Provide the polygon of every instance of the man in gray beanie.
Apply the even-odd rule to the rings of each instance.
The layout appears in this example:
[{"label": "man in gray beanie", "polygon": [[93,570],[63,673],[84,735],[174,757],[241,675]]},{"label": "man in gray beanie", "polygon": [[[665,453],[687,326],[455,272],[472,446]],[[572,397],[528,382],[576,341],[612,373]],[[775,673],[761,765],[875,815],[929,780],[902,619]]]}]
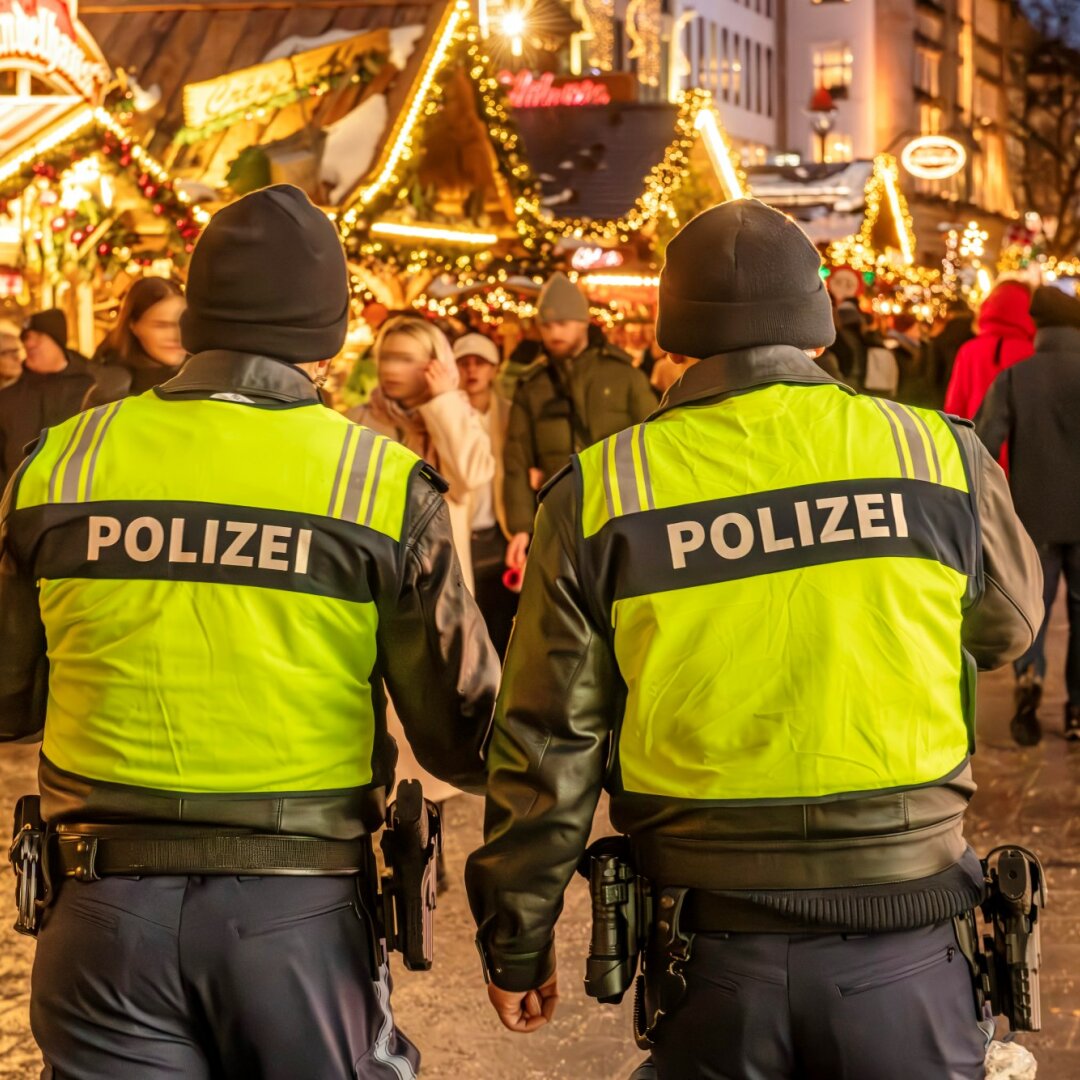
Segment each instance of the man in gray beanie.
[{"label": "man in gray beanie", "polygon": [[32,1027],[50,1075],[98,1080],[220,1076],[288,1080],[303,1077],[413,1078],[420,1055],[392,1022],[387,946],[401,947],[382,920],[372,836],[382,827],[397,754],[385,722],[388,692],[419,761],[442,780],[479,792],[484,788],[483,746],[498,676],[497,660],[454,553],[442,480],[411,452],[323,407],[315,377],[344,343],[349,303],[345,256],[332,223],[297,188],[278,186],[253,193],[217,213],[194,250],[183,336],[192,357],[176,377],[144,394],[94,408],[46,432],[8,486],[0,518],[0,741],[43,739],[37,796],[23,800],[23,821],[48,825],[45,856],[35,862],[37,830],[26,833],[16,862],[27,895],[19,927],[38,936],[31,1000]]},{"label": "man in gray beanie", "polygon": [[[573,456],[570,468],[544,492],[496,710],[488,761],[486,844],[468,860],[467,882],[493,1006],[511,1030],[531,1032],[552,1019],[559,990],[553,934],[565,887],[577,868],[601,886],[595,900],[622,919],[639,874],[653,900],[636,1032],[654,1054],[642,1071],[665,1080],[710,1076],[981,1079],[989,1024],[979,1013],[955,926],[983,897],[983,869],[963,837],[962,820],[970,795],[975,669],[1000,666],[1029,645],[1042,608],[1037,557],[1011,506],[1005,479],[970,427],[941,415],[860,396],[827,376],[809,356],[832,342],[833,324],[817,251],[796,224],[757,201],[741,199],[705,211],[671,241],[661,280],[658,341],[688,368],[649,419]],[[635,966],[601,954],[590,963],[585,988],[600,999],[617,1000],[630,985]],[[586,854],[595,807],[605,788],[617,836]]]},{"label": "man in gray beanie", "polygon": [[516,387],[506,438],[503,494],[508,527],[512,536],[507,553],[507,565],[519,571],[524,565],[536,513],[536,490],[568,462],[572,454],[644,418],[656,407],[656,398],[644,373],[634,367],[630,355],[603,340],[599,330],[591,329],[588,299],[563,273],[557,272],[546,282],[537,302],[540,332],[544,350],[534,365],[522,374]]}]

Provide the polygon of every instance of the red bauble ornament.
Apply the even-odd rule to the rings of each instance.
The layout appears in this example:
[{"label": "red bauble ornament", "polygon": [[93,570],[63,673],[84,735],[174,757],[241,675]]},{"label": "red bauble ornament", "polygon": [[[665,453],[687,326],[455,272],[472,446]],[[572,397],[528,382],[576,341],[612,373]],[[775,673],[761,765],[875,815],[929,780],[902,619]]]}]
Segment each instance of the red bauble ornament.
[{"label": "red bauble ornament", "polygon": [[155,214],[160,216],[164,214],[165,209],[162,203],[155,203],[153,206],[153,211]]},{"label": "red bauble ornament", "polygon": [[100,257],[107,257],[112,251],[112,246],[105,242],[101,242],[97,248],[97,252]]}]

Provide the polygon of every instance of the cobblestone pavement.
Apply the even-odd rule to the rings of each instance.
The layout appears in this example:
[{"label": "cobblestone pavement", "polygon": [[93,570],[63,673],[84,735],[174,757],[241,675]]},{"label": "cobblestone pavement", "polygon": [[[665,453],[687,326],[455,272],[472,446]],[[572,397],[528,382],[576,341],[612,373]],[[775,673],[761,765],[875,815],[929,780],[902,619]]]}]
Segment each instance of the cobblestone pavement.
[{"label": "cobblestone pavement", "polygon": [[[629,1035],[629,1008],[599,1007],[583,998],[580,975],[588,938],[588,895],[580,880],[571,885],[559,933],[563,997],[556,1023],[530,1037],[513,1036],[498,1027],[482,986],[460,874],[465,855],[481,838],[480,800],[462,797],[449,806],[447,854],[455,883],[439,908],[437,966],[433,974],[397,973],[394,1000],[399,1024],[424,1050],[424,1078],[436,1080],[625,1080],[638,1057]],[[1050,655],[1052,676],[1041,712],[1048,735],[1039,747],[1023,751],[1013,745],[1007,733],[1011,707],[1011,674],[1002,671],[983,678],[980,700],[980,752],[975,763],[980,789],[969,818],[968,834],[980,852],[1004,840],[1025,843],[1040,851],[1047,865],[1051,898],[1043,934],[1043,1032],[1019,1037],[1039,1058],[1038,1080],[1076,1080],[1080,1075],[1080,772],[1080,748],[1068,746],[1060,736],[1060,719],[1064,705],[1062,678],[1063,628],[1060,617],[1051,636]],[[33,943],[3,928],[13,917],[8,906],[12,883],[6,865],[0,874],[0,1080],[27,1080],[38,1075],[39,1059],[27,1026],[28,975]],[[0,820],[6,829],[15,795],[31,788],[36,749],[4,746],[0,750]]]}]

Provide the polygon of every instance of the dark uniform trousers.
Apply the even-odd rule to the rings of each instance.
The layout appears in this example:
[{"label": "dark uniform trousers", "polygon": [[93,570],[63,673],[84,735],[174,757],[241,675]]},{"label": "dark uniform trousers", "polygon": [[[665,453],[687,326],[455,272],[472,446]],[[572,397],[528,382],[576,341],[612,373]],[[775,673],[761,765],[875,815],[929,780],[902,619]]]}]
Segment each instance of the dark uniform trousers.
[{"label": "dark uniform trousers", "polygon": [[950,922],[917,930],[869,935],[698,934],[687,967],[687,993],[681,1004],[659,1025],[653,1057],[659,1080],[982,1080],[988,1036],[976,1016],[970,973]]},{"label": "dark uniform trousers", "polygon": [[88,884],[66,882],[43,920],[32,977],[31,1024],[46,1062],[42,1080],[149,1080],[153,1078],[256,1080],[414,1080],[420,1053],[395,1027],[389,1007],[389,973],[374,966],[368,924],[352,877],[190,877],[107,878]]}]

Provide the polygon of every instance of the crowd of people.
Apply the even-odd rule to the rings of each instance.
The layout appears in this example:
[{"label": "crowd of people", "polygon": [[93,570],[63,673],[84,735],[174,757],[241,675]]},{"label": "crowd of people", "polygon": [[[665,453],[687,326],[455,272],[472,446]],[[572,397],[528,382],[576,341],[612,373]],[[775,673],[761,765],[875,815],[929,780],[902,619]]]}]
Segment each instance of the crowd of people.
[{"label": "crowd of people", "polygon": [[[480,606],[499,655],[505,655],[532,532],[537,494],[579,451],[649,416],[681,371],[656,345],[651,325],[630,322],[606,336],[591,318],[588,299],[567,276],[555,272],[540,292],[533,326],[512,315],[494,329],[369,303],[362,313],[374,336],[370,349],[351,365],[344,400],[334,401],[349,418],[401,443],[435,466],[449,485],[446,496],[463,573]],[[978,430],[1006,470],[1012,465],[1013,492],[1027,526],[1043,551],[1048,608],[1062,576],[1068,581],[1069,615],[1077,629],[1070,640],[1067,735],[1080,739],[1080,507],[1057,487],[1080,463],[1080,301],[1054,286],[1033,290],[1022,280],[999,281],[975,312],[957,297],[931,327],[906,313],[879,315],[856,296],[833,297],[836,342],[815,359],[826,373],[861,392],[978,421]],[[168,380],[186,360],[179,332],[185,294],[173,281],[154,277],[137,280],[124,297],[115,326],[89,360],[70,347],[66,317],[56,308],[35,313],[21,326],[0,320],[0,479],[4,484],[40,431],[85,409],[144,392]],[[1012,733],[1022,745],[1037,742],[1041,733],[1037,714],[1045,671],[1044,630],[1029,654],[1017,662],[1017,710]],[[1039,361],[1019,375],[1003,374],[1032,356]]]}]

